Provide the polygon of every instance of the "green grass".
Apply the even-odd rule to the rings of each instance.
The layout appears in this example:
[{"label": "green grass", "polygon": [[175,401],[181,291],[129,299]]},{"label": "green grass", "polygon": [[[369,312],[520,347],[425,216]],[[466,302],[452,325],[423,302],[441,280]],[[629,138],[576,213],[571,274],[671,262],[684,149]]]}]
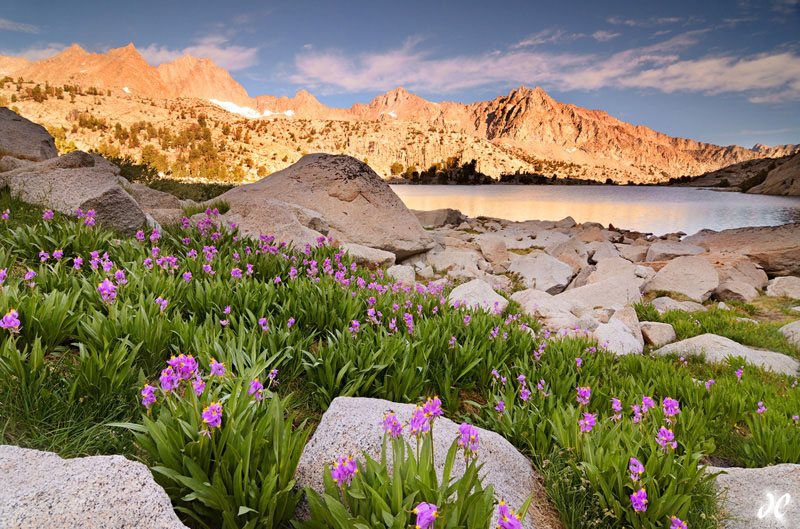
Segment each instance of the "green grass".
[{"label": "green grass", "polygon": [[777,330],[786,322],[773,322],[765,321],[758,324],[744,321],[737,321],[737,318],[748,317],[755,315],[747,306],[742,306],[742,311],[718,309],[712,306],[708,311],[689,313],[682,311],[670,311],[661,315],[649,304],[637,304],[635,307],[640,321],[651,321],[667,323],[672,325],[676,333],[678,341],[707,333],[723,336],[745,345],[783,353],[800,359],[800,349],[790,344],[784,335]]},{"label": "green grass", "polygon": [[185,216],[190,218],[194,215],[205,212],[208,209],[218,209],[220,214],[226,214],[230,209],[230,205],[227,201],[221,200],[217,200],[206,206],[200,205],[194,205],[183,208],[182,214]]},{"label": "green grass", "polygon": [[[745,466],[800,461],[790,446],[800,446],[800,433],[784,432],[786,449],[761,449],[758,424],[750,429],[758,400],[768,403],[762,431],[781,427],[800,407],[800,389],[792,387],[793,379],[748,366],[740,383],[734,372],[742,363],[708,364],[693,356],[685,366],[674,357],[625,356],[587,349],[598,345],[586,339],[544,337],[535,318],[505,319],[522,308],[512,301],[505,316],[474,311],[467,326],[464,312],[439,301],[449,293],[377,292],[367,287],[377,272],[362,267],[352,271],[350,258],[329,247],[309,249],[309,254],[278,248],[249,253],[258,243],[227,232],[210,241],[194,228],[170,227],[151,245],[61,216],[46,224],[41,218],[41,210],[0,193],[0,209],[12,209],[9,223],[0,226],[0,267],[9,265],[9,276],[0,292],[0,314],[16,309],[22,321],[19,335],[0,328],[0,442],[48,450],[71,456],[116,453],[143,459],[129,432],[107,424],[143,422],[140,389],[147,382],[155,385],[169,355],[192,353],[206,370],[212,357],[223,362],[240,377],[264,376],[263,366],[280,369],[279,395],[293,394],[294,427],[316,424],[335,396],[359,396],[413,403],[438,394],[448,418],[472,422],[499,433],[531,459],[545,478],[547,491],[565,526],[617,529],[627,525],[629,483],[610,494],[622,505],[622,518],[599,506],[608,499],[603,483],[624,472],[630,455],[652,462],[652,502],[674,493],[690,503],[679,512],[694,527],[711,528],[717,515],[713,491],[705,484],[686,484],[697,464],[663,471],[678,484],[672,493],[659,473],[675,457]],[[658,313],[648,304],[635,305],[640,320],[671,322],[681,340],[707,331],[800,358],[800,354],[777,330],[777,320],[757,325],[735,321],[740,315],[781,315],[787,300],[760,299],[731,311]],[[678,398],[682,409],[674,427],[680,448],[666,456],[655,445],[653,430],[663,420],[659,406],[642,427],[632,424],[630,408],[645,396]],[[120,286],[114,304],[103,303],[96,285],[119,269],[125,269],[129,283]],[[157,243],[161,256],[176,256],[179,269],[171,272],[146,265]],[[588,437],[576,437],[578,411],[598,414],[598,424]],[[310,270],[310,261],[336,267],[339,259],[349,278],[347,287],[321,270]],[[521,402],[518,375],[525,374],[532,390],[543,379],[549,397],[535,391],[529,402]],[[90,251],[108,252],[113,263],[107,274],[88,265]],[[610,398],[621,399],[626,418],[616,426],[610,421]],[[591,386],[593,399],[585,408],[576,409],[575,387]],[[39,251],[65,250],[63,260],[40,262]],[[252,265],[253,275],[234,280],[230,270]],[[33,289],[20,277],[29,269],[38,272]],[[378,323],[369,323],[366,310],[373,307],[383,315]],[[494,407],[501,397],[508,408],[500,421]],[[406,311],[413,315],[414,329],[409,333],[402,318]],[[362,322],[357,338],[347,331],[353,319]],[[202,254],[212,244],[219,251],[211,262]],[[72,267],[73,259],[80,255],[87,261],[79,271]],[[169,306],[162,314],[155,297],[169,299]],[[643,523],[649,529],[661,529],[664,520]],[[509,381],[503,386],[493,376],[495,368]],[[185,507],[193,501],[182,496],[172,499]],[[713,378],[717,383],[707,392],[702,383]],[[260,317],[268,319],[269,331],[261,330]],[[210,262],[217,273],[210,275],[202,266]],[[193,274],[190,283],[182,279],[185,270]],[[394,317],[399,331],[388,328]]]}]

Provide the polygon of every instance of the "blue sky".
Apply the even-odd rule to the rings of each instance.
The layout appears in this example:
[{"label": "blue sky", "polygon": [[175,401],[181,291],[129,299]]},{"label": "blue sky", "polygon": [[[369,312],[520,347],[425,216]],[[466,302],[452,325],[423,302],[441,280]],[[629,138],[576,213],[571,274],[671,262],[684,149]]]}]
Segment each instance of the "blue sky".
[{"label": "blue sky", "polygon": [[604,110],[621,119],[673,135],[726,145],[800,143],[800,0],[653,2],[482,2],[290,1],[175,2],[170,0],[125,2],[115,0],[44,2],[6,2],[0,15],[0,54],[37,59],[53,55],[75,41],[89,51],[103,51],[133,42],[149,62],[156,64],[187,54],[210,57],[234,76],[251,94],[291,95],[305,87],[327,105],[348,107],[400,85],[428,99],[467,102],[490,99],[520,85],[541,86],[558,101]]}]

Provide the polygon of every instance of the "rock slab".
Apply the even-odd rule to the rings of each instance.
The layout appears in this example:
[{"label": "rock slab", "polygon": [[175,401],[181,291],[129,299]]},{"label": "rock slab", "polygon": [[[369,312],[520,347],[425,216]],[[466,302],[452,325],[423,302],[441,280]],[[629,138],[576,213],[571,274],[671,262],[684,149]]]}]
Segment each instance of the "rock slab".
[{"label": "rock slab", "polygon": [[674,354],[687,355],[698,355],[704,353],[707,361],[723,364],[728,356],[744,357],[746,362],[778,373],[795,376],[800,366],[800,362],[782,353],[757,349],[740,344],[730,339],[716,335],[708,333],[670,344],[654,351],[653,354],[660,355]]},{"label": "rock slab", "polygon": [[[346,456],[363,459],[364,452],[374,459],[380,460],[383,431],[380,423],[387,413],[393,412],[401,423],[407,423],[415,407],[413,404],[401,404],[379,399],[339,397],[334,400],[323,416],[315,433],[304,449],[297,468],[296,477],[298,487],[310,487],[320,493],[323,489],[322,475],[324,463],[332,463],[336,458]],[[497,499],[504,498],[509,505],[517,509],[533,491],[535,498],[522,525],[525,529],[556,527],[542,522],[549,510],[541,479],[533,469],[530,462],[499,434],[478,428],[478,460],[484,464],[481,473],[484,477],[484,485],[492,483]],[[447,452],[458,435],[458,424],[445,418],[437,418],[434,425],[434,457],[440,477]],[[464,459],[457,456],[453,469],[453,478],[461,477],[465,469]],[[491,527],[496,526],[498,520],[494,519]]]},{"label": "rock slab", "polygon": [[448,300],[452,306],[457,303],[471,307],[481,308],[487,311],[497,310],[501,312],[507,308],[509,301],[495,292],[491,285],[480,279],[475,279],[453,289],[448,296]]},{"label": "rock slab", "polygon": [[150,471],[145,465],[128,460],[121,456],[96,456],[63,460],[57,454],[2,445],[0,449],[0,472],[4,477],[0,493],[0,528],[28,529],[65,527],[83,529],[136,529],[144,527],[156,529],[185,529],[173,510],[168,495],[154,480]]},{"label": "rock slab", "polygon": [[713,265],[704,259],[692,256],[683,256],[673,260],[663,267],[645,287],[645,292],[658,291],[667,291],[680,293],[697,302],[705,302],[719,285],[719,280],[717,272]]},{"label": "rock slab", "polygon": [[800,464],[779,464],[762,468],[720,468],[710,467],[706,470],[713,473],[726,472],[716,477],[716,486],[724,491],[721,505],[727,516],[722,525],[722,529],[787,529],[796,527],[800,518]]}]

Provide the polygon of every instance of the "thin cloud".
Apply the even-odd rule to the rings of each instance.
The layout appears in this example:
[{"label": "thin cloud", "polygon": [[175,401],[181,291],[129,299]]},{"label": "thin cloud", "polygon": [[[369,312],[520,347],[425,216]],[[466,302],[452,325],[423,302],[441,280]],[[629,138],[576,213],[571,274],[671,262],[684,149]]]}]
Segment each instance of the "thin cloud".
[{"label": "thin cloud", "polygon": [[545,29],[531,35],[520,41],[514,44],[509,48],[514,49],[518,49],[538,46],[544,44],[550,44],[562,41],[573,40],[584,36],[581,34],[571,34],[559,29]]},{"label": "thin cloud", "polygon": [[772,10],[779,13],[784,14],[792,14],[797,10],[800,5],[800,0],[774,0],[772,6]]},{"label": "thin cloud", "polygon": [[683,19],[679,17],[655,17],[644,19],[638,19],[626,18],[618,16],[613,16],[606,19],[607,22],[613,25],[623,25],[631,27],[649,27],[662,25],[675,24],[681,22]]},{"label": "thin cloud", "polygon": [[752,56],[710,56],[693,59],[682,59],[681,53],[698,43],[706,30],[696,30],[682,33],[652,45],[627,49],[613,53],[576,53],[514,48],[507,51],[439,58],[417,46],[418,41],[408,41],[399,48],[377,53],[368,53],[352,56],[338,50],[321,50],[298,54],[295,58],[295,73],[289,77],[293,83],[317,90],[324,94],[384,91],[400,85],[415,90],[441,94],[476,88],[507,88],[522,84],[530,86],[541,85],[551,89],[584,91],[602,88],[626,88],[653,89],[668,93],[682,91],[708,94],[743,93],[753,102],[762,103],[800,100],[800,57],[796,52],[783,50]]},{"label": "thin cloud", "polygon": [[150,63],[154,65],[173,61],[187,54],[195,57],[211,59],[216,65],[231,71],[241,70],[258,64],[259,47],[247,47],[229,44],[229,39],[220,35],[212,35],[200,39],[193,45],[180,49],[171,49],[165,46],[153,44],[139,50],[142,56]]},{"label": "thin cloud", "polygon": [[40,33],[41,28],[37,26],[29,24],[12,21],[4,18],[0,18],[0,31],[4,30],[9,31],[36,34]]},{"label": "thin cloud", "polygon": [[608,31],[603,30],[599,30],[593,33],[592,32],[592,37],[596,40],[600,42],[606,42],[611,40],[622,35],[619,32],[615,33]]},{"label": "thin cloud", "polygon": [[22,57],[31,61],[35,61],[52,57],[62,52],[67,48],[67,44],[57,43],[47,43],[33,46],[19,50],[14,50],[0,49],[0,55],[15,57]]}]

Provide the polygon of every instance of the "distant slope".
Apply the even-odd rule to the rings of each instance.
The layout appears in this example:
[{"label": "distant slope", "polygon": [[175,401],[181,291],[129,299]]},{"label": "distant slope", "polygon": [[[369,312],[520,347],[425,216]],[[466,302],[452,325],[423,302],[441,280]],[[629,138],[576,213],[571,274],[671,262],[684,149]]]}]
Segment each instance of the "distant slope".
[{"label": "distant slope", "polygon": [[[668,136],[644,126],[626,123],[605,113],[555,101],[540,88],[521,87],[492,100],[472,103],[430,102],[400,87],[378,96],[367,104],[355,104],[350,109],[326,107],[304,89],[293,98],[264,95],[253,98],[225,71],[210,60],[186,56],[154,68],[144,60],[132,43],[104,54],[88,53],[76,44],[54,57],[31,63],[24,59],[0,57],[0,71],[11,77],[58,85],[92,86],[120,98],[158,100],[166,108],[182,97],[208,101],[231,113],[230,123],[246,118],[322,121],[321,127],[310,127],[318,134],[328,135],[319,142],[334,152],[348,152],[377,164],[376,169],[387,175],[392,162],[423,169],[452,157],[466,161],[476,158],[480,172],[496,177],[511,171],[607,180],[655,183],[686,175],[699,175],[750,160],[800,153],[800,145],[769,147],[759,144],[750,149],[738,146],[721,146]],[[361,132],[360,137],[339,136],[335,130],[352,128],[336,122],[349,122]],[[117,121],[111,109],[101,109],[106,119]],[[294,135],[294,148],[306,151]]]},{"label": "distant slope", "polygon": [[748,190],[748,193],[755,193],[775,195],[800,196],[800,154],[797,154],[784,163],[773,169],[769,172],[764,182]]}]

